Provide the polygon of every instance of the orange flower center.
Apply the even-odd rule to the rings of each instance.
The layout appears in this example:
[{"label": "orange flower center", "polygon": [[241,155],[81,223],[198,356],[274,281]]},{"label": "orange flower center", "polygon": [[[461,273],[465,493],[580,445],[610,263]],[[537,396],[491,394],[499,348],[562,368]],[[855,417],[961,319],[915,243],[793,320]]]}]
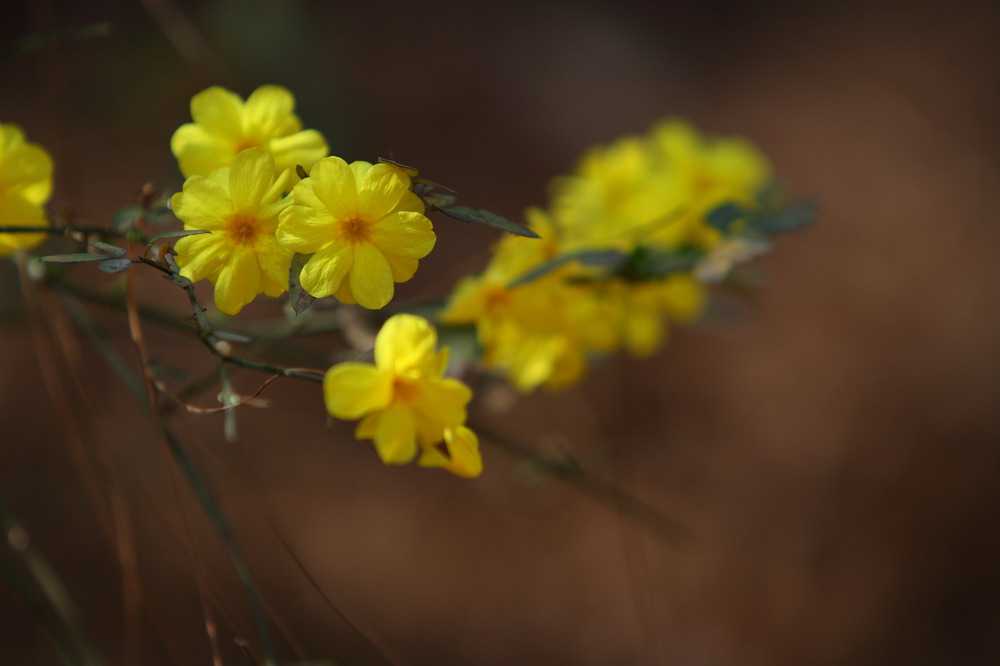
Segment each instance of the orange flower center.
[{"label": "orange flower center", "polygon": [[254,147],[261,147],[260,143],[254,139],[250,137],[242,137],[236,144],[234,148],[237,154],[243,150]]},{"label": "orange flower center", "polygon": [[235,213],[230,219],[226,226],[226,230],[234,242],[241,245],[252,245],[258,232],[258,221],[254,216],[243,213]]},{"label": "orange flower center", "polygon": [[510,304],[512,299],[512,295],[506,287],[490,285],[486,289],[483,295],[483,308],[487,313],[494,314],[496,310],[501,309]]},{"label": "orange flower center", "polygon": [[416,382],[408,382],[398,377],[393,379],[392,390],[394,399],[406,403],[411,402],[417,395],[419,391]]},{"label": "orange flower center", "polygon": [[358,217],[352,217],[339,222],[340,225],[341,237],[353,245],[370,241],[370,231],[371,223]]}]

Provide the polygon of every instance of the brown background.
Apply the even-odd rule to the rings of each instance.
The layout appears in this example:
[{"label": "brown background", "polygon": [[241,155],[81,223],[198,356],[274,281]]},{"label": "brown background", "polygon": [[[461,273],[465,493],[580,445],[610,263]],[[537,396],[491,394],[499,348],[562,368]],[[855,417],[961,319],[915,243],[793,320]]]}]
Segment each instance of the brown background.
[{"label": "brown background", "polygon": [[[241,442],[223,442],[220,416],[180,415],[174,424],[225,505],[263,596],[281,623],[271,622],[282,661],[329,658],[330,663],[487,664],[1000,664],[998,496],[1000,364],[998,179],[1000,14],[987,5],[932,3],[515,3],[472,11],[467,4],[147,1],[74,3],[38,0],[5,7],[0,44],[53,27],[112,21],[112,36],[49,47],[0,66],[0,121],[17,123],[56,157],[55,209],[105,223],[148,180],[171,192],[182,183],[167,146],[193,92],[218,82],[245,94],[261,83],[283,83],[296,93],[305,124],[325,132],[335,153],[349,159],[396,158],[459,190],[463,201],[518,218],[526,205],[545,203],[545,184],[590,145],[644,129],[661,116],[685,115],[707,131],[745,135],[764,149],[794,194],[818,196],[823,208],[816,227],[779,240],[776,252],[758,263],[768,280],[752,298],[728,296],[702,325],[676,333],[668,349],[648,362],[612,359],[573,392],[523,398],[503,412],[503,394],[479,400],[478,418],[542,451],[565,455],[688,524],[699,533],[697,544],[675,550],[607,504],[544,478],[485,441],[486,473],[475,483],[415,468],[384,468],[344,423],[327,430],[317,386],[288,380],[270,386],[271,410],[240,410]],[[100,654],[111,664],[128,660],[120,568],[73,457],[78,445],[91,462],[106,454],[134,523],[143,599],[153,612],[142,621],[140,664],[211,664],[195,573],[210,579],[224,663],[245,663],[233,636],[256,640],[247,606],[219,540],[186,490],[179,505],[150,427],[91,340],[60,317],[58,303],[42,295],[56,338],[30,326],[13,262],[0,263],[0,495],[63,579]],[[493,232],[440,218],[438,247],[400,298],[440,297],[457,277],[481,266]],[[31,615],[4,586],[0,595],[0,651],[3,664],[59,664]],[[194,336],[147,324],[152,357],[200,376],[211,364]],[[335,604],[382,647],[362,639],[325,603],[282,547],[268,519]],[[86,308],[129,364],[134,358],[121,314]],[[145,274],[143,301],[183,316],[181,294]],[[327,361],[339,338],[329,333],[302,339],[302,350]],[[71,407],[61,410],[42,378],[52,368]],[[74,266],[69,279],[95,285],[97,270]],[[234,381],[249,393],[264,377],[244,372]],[[246,318],[279,313],[272,303],[249,307]],[[189,555],[185,514],[200,554]],[[68,362],[53,345],[72,341]],[[16,570],[22,563],[6,548],[1,555]],[[187,18],[205,43],[184,32]],[[209,406],[214,388],[193,401]]]}]

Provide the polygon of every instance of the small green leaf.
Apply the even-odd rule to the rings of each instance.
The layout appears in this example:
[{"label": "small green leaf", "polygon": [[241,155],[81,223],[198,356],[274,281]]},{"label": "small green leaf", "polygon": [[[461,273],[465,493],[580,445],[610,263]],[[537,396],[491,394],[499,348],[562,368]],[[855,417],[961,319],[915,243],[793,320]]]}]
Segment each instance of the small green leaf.
[{"label": "small green leaf", "polygon": [[697,253],[669,252],[640,245],[633,250],[619,273],[626,280],[639,282],[660,279],[674,273],[689,270],[694,266],[701,254]]},{"label": "small green leaf", "polygon": [[426,206],[432,209],[438,209],[450,206],[455,203],[456,197],[450,194],[439,192],[431,192],[421,196]]},{"label": "small green leaf", "polygon": [[175,238],[211,233],[211,231],[205,230],[178,230],[176,231],[163,232],[154,236],[149,239],[147,244],[151,245],[161,240]]},{"label": "small green leaf", "polygon": [[390,159],[379,157],[376,162],[380,163],[387,164],[403,170],[411,179],[416,178],[419,174],[419,170],[414,167],[408,166]]},{"label": "small green leaf", "polygon": [[300,274],[303,268],[312,255],[296,253],[293,256],[289,271],[289,302],[294,312],[298,315],[311,306],[316,298],[309,294],[302,288],[300,281]]},{"label": "small green leaf", "polygon": [[113,274],[121,272],[125,270],[133,263],[132,259],[125,257],[119,257],[115,258],[111,258],[101,262],[98,266],[99,269],[106,273]]},{"label": "small green leaf", "polygon": [[741,207],[734,202],[726,202],[711,210],[706,216],[706,223],[722,232],[727,232],[734,222],[747,216],[747,212]]},{"label": "small green leaf", "polygon": [[40,259],[45,262],[54,263],[76,263],[100,261],[108,259],[108,255],[87,253],[71,253],[69,254],[44,256]]},{"label": "small green leaf", "polygon": [[513,289],[538,279],[567,263],[577,261],[588,266],[618,269],[629,257],[625,253],[615,250],[583,250],[558,256],[535,267],[508,284],[508,289]]},{"label": "small green leaf", "polygon": [[111,226],[114,231],[123,231],[133,225],[142,213],[142,209],[137,205],[132,205],[121,209],[113,215]]},{"label": "small green leaf", "polygon": [[93,247],[101,251],[116,257],[122,257],[126,254],[127,250],[114,245],[98,241],[90,241],[89,244]]},{"label": "small green leaf", "polygon": [[476,222],[517,235],[530,238],[539,238],[538,234],[525,226],[512,222],[501,216],[484,209],[467,206],[453,206],[442,208],[433,208],[448,216],[464,222]]},{"label": "small green leaf", "polygon": [[750,226],[755,229],[767,233],[784,233],[800,229],[809,225],[815,220],[818,207],[815,200],[806,200],[788,206],[775,212],[757,217],[750,222]]}]

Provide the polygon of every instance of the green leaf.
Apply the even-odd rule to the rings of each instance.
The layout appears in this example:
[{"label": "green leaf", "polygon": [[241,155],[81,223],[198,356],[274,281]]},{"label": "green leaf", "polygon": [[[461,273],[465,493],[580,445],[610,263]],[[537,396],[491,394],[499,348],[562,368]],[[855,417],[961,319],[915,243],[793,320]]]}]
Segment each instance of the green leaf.
[{"label": "green leaf", "polygon": [[689,270],[695,265],[701,254],[692,252],[672,252],[660,250],[640,245],[635,248],[629,256],[627,261],[620,271],[620,275],[625,279],[631,281],[644,281],[661,279],[673,273]]},{"label": "green leaf", "polygon": [[151,245],[161,240],[175,238],[211,233],[211,231],[205,230],[178,230],[176,231],[163,232],[152,237],[148,240],[147,244]]},{"label": "green leaf", "polygon": [[122,257],[127,253],[126,249],[110,244],[98,241],[90,241],[89,244],[93,247],[101,251],[116,257]]},{"label": "green leaf", "polygon": [[428,208],[437,209],[450,206],[455,203],[456,197],[453,195],[441,192],[430,192],[421,196],[425,204]]},{"label": "green leaf", "polygon": [[454,219],[466,222],[475,222],[517,235],[530,238],[539,238],[538,234],[525,226],[512,222],[501,216],[484,209],[466,206],[452,206],[434,209]]},{"label": "green leaf", "polygon": [[293,256],[289,271],[289,302],[294,312],[298,315],[310,307],[316,298],[307,293],[302,287],[300,281],[300,274],[304,266],[312,255],[297,253]]},{"label": "green leaf", "polygon": [[132,205],[121,209],[114,214],[111,224],[112,229],[116,231],[123,231],[135,224],[136,221],[143,211],[138,205]]},{"label": "green leaf", "polygon": [[806,200],[788,206],[778,211],[754,218],[750,223],[751,228],[767,233],[785,233],[803,228],[813,223],[817,214],[818,206],[816,200]]},{"label": "green leaf", "polygon": [[42,261],[50,263],[76,263],[100,261],[108,259],[108,255],[88,253],[72,253],[60,255],[49,255],[41,258]]},{"label": "green leaf", "polygon": [[540,278],[558,268],[572,261],[578,261],[585,265],[590,266],[616,269],[622,265],[628,257],[625,253],[615,250],[583,250],[558,256],[533,268],[508,284],[508,289],[513,289],[524,285]]},{"label": "green leaf", "polygon": [[398,168],[404,171],[412,179],[416,178],[419,174],[419,170],[417,168],[406,165],[387,158],[378,157],[377,162],[380,163],[387,164]]},{"label": "green leaf", "polygon": [[727,232],[734,222],[747,216],[747,212],[741,207],[734,202],[726,202],[711,210],[706,216],[706,223],[722,232]]},{"label": "green leaf", "polygon": [[119,257],[115,258],[110,258],[103,261],[97,267],[104,272],[111,274],[119,273],[125,270],[133,263],[132,259],[125,257]]}]

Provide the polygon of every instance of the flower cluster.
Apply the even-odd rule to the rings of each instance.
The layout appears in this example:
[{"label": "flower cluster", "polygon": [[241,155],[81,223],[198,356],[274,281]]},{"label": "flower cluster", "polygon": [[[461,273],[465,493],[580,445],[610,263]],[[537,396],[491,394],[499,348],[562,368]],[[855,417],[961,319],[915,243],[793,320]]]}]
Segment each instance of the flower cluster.
[{"label": "flower cluster", "polygon": [[334,296],[341,301],[375,309],[385,306],[393,296],[395,283],[408,281],[415,273],[419,261],[432,250],[436,239],[422,201],[410,191],[410,178],[404,170],[388,164],[350,163],[327,154],[326,140],[315,130],[302,131],[291,92],[276,86],[262,86],[245,101],[232,92],[215,86],[194,96],[190,105],[194,122],[180,126],[170,144],[187,179],[181,192],[172,199],[172,209],[188,230],[207,231],[212,235],[186,237],[176,244],[177,260],[183,275],[193,280],[207,279],[215,285],[215,303],[221,311],[234,315],[259,295],[280,296],[288,287],[290,267],[294,253],[309,255],[299,278],[304,291],[315,297]]},{"label": "flower cluster", "polygon": [[[43,208],[51,193],[53,168],[51,158],[45,150],[36,144],[26,142],[22,130],[14,124],[0,124],[0,226],[27,227],[43,227],[47,225],[45,213]],[[40,244],[45,237],[43,233],[0,233],[0,256],[8,255],[20,248],[28,248]]]},{"label": "flower cluster", "polygon": [[549,209],[527,211],[527,222],[544,240],[536,241],[511,236],[499,241],[483,274],[461,280],[438,319],[444,324],[474,325],[484,356],[484,366],[504,373],[517,388],[526,392],[541,386],[554,389],[576,383],[586,371],[588,358],[624,349],[635,356],[649,356],[666,341],[669,322],[687,322],[699,317],[707,299],[694,259],[708,257],[724,240],[724,233],[707,218],[721,204],[751,206],[771,178],[768,163],[755,149],[741,139],[705,137],[683,122],[670,120],[657,125],[646,136],[625,138],[586,153],[573,174],[555,179]]},{"label": "flower cluster", "polygon": [[338,364],[328,371],[324,380],[324,394],[329,414],[342,419],[361,419],[356,430],[356,438],[373,440],[376,451],[385,464],[407,464],[419,455],[418,464],[427,467],[439,467],[466,478],[475,478],[483,471],[476,435],[465,426],[467,404],[471,398],[471,390],[458,380],[444,377],[448,356],[447,348],[436,350],[437,334],[433,326],[423,318],[406,314],[390,317],[377,334],[374,351],[374,364],[351,362]]}]

